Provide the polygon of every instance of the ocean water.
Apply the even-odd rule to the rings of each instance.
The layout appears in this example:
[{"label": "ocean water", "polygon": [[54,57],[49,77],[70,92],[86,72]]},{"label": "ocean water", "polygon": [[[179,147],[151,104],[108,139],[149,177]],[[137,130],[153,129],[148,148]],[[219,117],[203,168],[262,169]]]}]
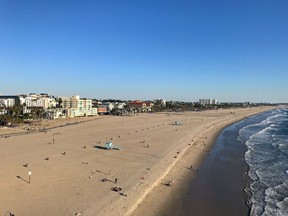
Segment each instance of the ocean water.
[{"label": "ocean water", "polygon": [[280,215],[288,215],[288,109],[283,108],[269,111],[247,119],[244,127],[239,130],[238,140],[246,145],[247,149],[245,155],[245,160],[249,168],[248,175],[250,179],[245,190],[248,196],[248,204],[251,209],[250,215]]}]

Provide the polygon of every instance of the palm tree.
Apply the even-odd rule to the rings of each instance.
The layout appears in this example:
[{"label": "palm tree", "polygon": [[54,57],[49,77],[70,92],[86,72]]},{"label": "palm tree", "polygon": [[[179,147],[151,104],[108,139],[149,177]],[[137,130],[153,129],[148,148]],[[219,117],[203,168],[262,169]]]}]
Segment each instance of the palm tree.
[{"label": "palm tree", "polygon": [[3,110],[7,110],[5,108],[5,104],[4,103],[0,103],[0,114]]},{"label": "palm tree", "polygon": [[21,113],[22,109],[21,105],[20,104],[16,104],[11,107],[12,116],[14,117],[16,117],[12,119],[14,119],[14,124],[15,122],[15,118],[16,118],[16,122],[19,123],[19,117]]}]

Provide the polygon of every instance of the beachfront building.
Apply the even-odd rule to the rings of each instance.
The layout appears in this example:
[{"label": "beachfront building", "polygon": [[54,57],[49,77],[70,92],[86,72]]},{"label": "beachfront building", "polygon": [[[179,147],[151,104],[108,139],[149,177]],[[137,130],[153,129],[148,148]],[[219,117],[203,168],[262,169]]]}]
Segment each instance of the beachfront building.
[{"label": "beachfront building", "polygon": [[66,97],[62,97],[61,100],[61,105],[64,110],[67,117],[88,116],[97,115],[97,108],[92,108],[92,100],[90,99],[82,99],[77,95],[75,96],[70,97],[72,98]]},{"label": "beachfront building", "polygon": [[25,97],[24,101],[25,101],[24,103],[26,107],[41,107],[43,108],[42,100],[39,98],[31,96],[27,96],[29,97]]},{"label": "beachfront building", "polygon": [[45,97],[38,98],[41,100],[41,104],[44,109],[53,108],[55,108],[57,103],[56,104],[56,100],[53,98],[46,97]]},{"label": "beachfront building", "polygon": [[55,119],[62,118],[66,117],[65,112],[63,109],[59,108],[54,108],[56,109],[49,109],[45,111],[45,118],[48,119]]},{"label": "beachfront building", "polygon": [[0,107],[11,107],[15,105],[15,99],[13,98],[0,98]]},{"label": "beachfront building", "polygon": [[75,96],[70,97],[72,98],[66,97],[62,97],[62,102],[61,104],[63,109],[69,108],[73,108],[81,110],[84,109],[84,110],[88,110],[92,108],[92,100],[90,99],[79,99],[81,98],[77,95]]},{"label": "beachfront building", "polygon": [[4,115],[8,113],[8,110],[5,108],[13,107],[15,104],[15,99],[13,98],[0,98],[0,115]]},{"label": "beachfront building", "polygon": [[217,102],[218,104],[217,99],[199,99],[199,103],[202,105],[208,105],[217,104]]},{"label": "beachfront building", "polygon": [[146,103],[138,100],[134,101],[133,101],[129,103],[129,107],[132,109],[137,109],[141,111],[145,109],[146,107]]},{"label": "beachfront building", "polygon": [[97,101],[97,105],[96,103],[94,103],[98,110],[97,110],[99,115],[108,114],[116,115],[120,115],[127,112],[124,111],[126,103],[122,102],[118,102],[118,101],[113,100],[111,101]]},{"label": "beachfront building", "polygon": [[88,110],[84,109],[80,109],[70,108],[69,109],[65,109],[65,110],[64,114],[65,113],[67,117],[73,117],[90,116],[95,116],[99,113],[97,113],[97,108],[92,108]]},{"label": "beachfront building", "polygon": [[5,96],[1,95],[0,98],[0,106],[7,107],[11,107],[15,105],[19,105],[20,103],[20,97],[15,95],[9,95]]},{"label": "beachfront building", "polygon": [[19,96],[20,100],[20,103],[23,107],[23,113],[31,113],[33,109],[33,108],[46,110],[55,108],[57,104],[55,98],[52,97],[47,94],[39,94],[31,93],[28,95],[21,95]]},{"label": "beachfront building", "polygon": [[146,111],[151,111],[151,109],[154,104],[151,102],[145,102],[138,100],[134,101],[133,101],[128,104],[131,109],[141,111],[139,112]]},{"label": "beachfront building", "polygon": [[40,109],[47,109],[56,107],[56,103],[55,99],[51,97],[47,94],[38,94],[32,93],[28,95],[23,94],[19,95],[4,96],[0,95],[0,107],[2,107],[2,111],[6,108],[13,107],[15,104],[20,110],[21,108],[21,113],[25,114],[27,113],[31,113],[31,112],[33,108]]},{"label": "beachfront building", "polygon": [[36,107],[45,109],[52,108],[56,107],[56,103],[55,99],[51,97],[47,94],[38,94],[32,93],[29,95],[20,95],[20,104],[27,107]]},{"label": "beachfront building", "polygon": [[20,103],[20,101],[19,96],[12,95],[8,96],[6,96],[0,95],[0,115],[4,115],[8,114],[12,107],[17,106],[15,107],[19,107]]},{"label": "beachfront building", "polygon": [[107,113],[108,111],[107,106],[102,104],[98,105],[97,111],[99,115],[100,114],[101,115]]}]

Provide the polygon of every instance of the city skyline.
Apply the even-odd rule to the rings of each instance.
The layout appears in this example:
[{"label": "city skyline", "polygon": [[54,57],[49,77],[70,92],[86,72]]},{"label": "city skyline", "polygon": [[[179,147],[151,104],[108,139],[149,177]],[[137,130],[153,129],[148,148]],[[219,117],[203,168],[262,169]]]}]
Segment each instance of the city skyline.
[{"label": "city skyline", "polygon": [[211,0],[201,1],[147,1],[143,2],[127,1],[123,2],[115,1],[104,2],[100,1],[31,1],[14,1],[2,0],[0,4],[0,72],[1,78],[0,93],[6,95],[35,92],[39,93],[46,92],[53,95],[64,96],[81,95],[81,97],[103,99],[111,98],[115,99],[132,100],[137,99],[144,100],[161,98],[174,101],[197,101],[201,98],[215,98],[223,102],[288,102],[288,60],[287,1],[282,0],[275,2],[266,0],[260,1],[243,1],[221,0],[216,2]]}]

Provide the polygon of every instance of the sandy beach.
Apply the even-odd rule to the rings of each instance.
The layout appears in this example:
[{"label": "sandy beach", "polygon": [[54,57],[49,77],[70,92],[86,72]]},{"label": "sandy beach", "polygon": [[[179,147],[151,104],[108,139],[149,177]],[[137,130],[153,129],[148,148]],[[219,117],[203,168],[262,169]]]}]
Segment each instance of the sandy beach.
[{"label": "sandy beach", "polygon": [[[273,108],[269,107],[205,111],[200,112],[140,114],[133,116],[101,116],[90,118],[63,119],[54,121],[43,121],[37,126],[30,130],[20,128],[16,129],[0,129],[0,215],[4,215],[8,211],[16,215],[26,216],[37,215],[137,215],[156,215],[167,199],[173,194],[173,199],[177,200],[177,194],[184,190],[186,183],[192,178],[191,172],[197,173],[197,169],[212,147],[215,139],[224,127],[245,117]],[[111,141],[122,150],[105,150],[103,147],[106,141]],[[173,182],[173,188],[164,185],[169,181]],[[180,125],[172,124],[179,120]]]}]

